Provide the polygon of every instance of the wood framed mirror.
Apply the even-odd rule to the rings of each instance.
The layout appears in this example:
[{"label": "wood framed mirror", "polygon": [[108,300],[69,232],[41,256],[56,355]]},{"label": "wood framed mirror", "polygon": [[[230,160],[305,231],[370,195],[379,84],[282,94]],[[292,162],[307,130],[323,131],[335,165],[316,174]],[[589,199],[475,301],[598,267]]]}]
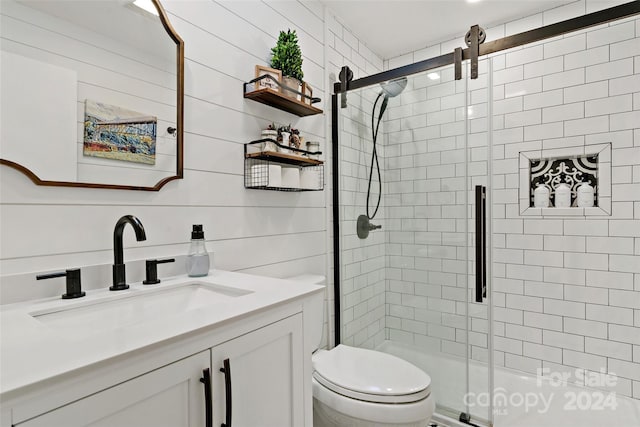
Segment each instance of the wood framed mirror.
[{"label": "wood framed mirror", "polygon": [[1,87],[0,164],[17,169],[38,185],[54,186],[157,191],[170,181],[183,178],[184,43],[172,26],[159,0],[1,0],[0,5],[0,41]]}]

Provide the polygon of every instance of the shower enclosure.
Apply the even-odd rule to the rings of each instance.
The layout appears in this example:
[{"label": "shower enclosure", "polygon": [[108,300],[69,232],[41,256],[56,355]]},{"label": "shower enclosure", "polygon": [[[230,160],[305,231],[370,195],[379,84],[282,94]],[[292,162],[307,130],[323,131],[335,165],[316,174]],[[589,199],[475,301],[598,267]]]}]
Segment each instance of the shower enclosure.
[{"label": "shower enclosure", "polygon": [[[618,295],[606,278],[633,277],[636,267],[619,266],[624,262],[640,261],[638,251],[612,265],[589,266],[605,258],[589,254],[589,227],[601,227],[618,218],[612,208],[611,177],[611,140],[619,136],[602,133],[621,129],[640,134],[632,103],[629,117],[607,115],[607,127],[598,128],[596,106],[609,105],[617,114],[633,94],[640,66],[626,83],[606,77],[608,91],[597,104],[581,104],[604,85],[600,76],[616,57],[639,64],[640,33],[625,38],[632,48],[624,55],[620,47],[603,49],[584,29],[622,19],[638,26],[639,2],[634,2],[481,45],[479,61],[472,61],[472,50],[442,56],[357,80],[335,83],[333,102],[334,234],[336,342],[396,354],[428,372],[439,412],[466,422],[516,426],[517,407],[504,408],[504,400],[494,400],[495,392],[515,392],[495,370],[496,366],[532,375],[575,370],[612,374],[611,366],[619,366],[622,393],[632,397],[635,381],[640,392],[639,360],[613,353],[615,348],[627,353],[637,341],[640,324],[609,317],[626,316],[601,305],[601,298],[629,298],[640,301],[637,287]],[[573,184],[573,208],[534,207],[533,190],[536,185],[549,185],[552,191],[563,180]],[[593,207],[577,206],[577,185],[589,178],[596,188]],[[363,215],[382,228],[370,230],[366,238],[359,237],[357,219]],[[406,86],[387,97],[380,84],[407,77]],[[553,175],[550,171],[570,162],[578,172]],[[575,36],[589,40],[581,49],[567,50]],[[376,130],[381,108],[380,93],[386,100],[380,127]],[[382,185],[379,181],[373,149],[377,153]],[[372,216],[381,187],[378,215]],[[640,203],[640,194],[623,199]],[[635,302],[620,307],[633,310]]]}]

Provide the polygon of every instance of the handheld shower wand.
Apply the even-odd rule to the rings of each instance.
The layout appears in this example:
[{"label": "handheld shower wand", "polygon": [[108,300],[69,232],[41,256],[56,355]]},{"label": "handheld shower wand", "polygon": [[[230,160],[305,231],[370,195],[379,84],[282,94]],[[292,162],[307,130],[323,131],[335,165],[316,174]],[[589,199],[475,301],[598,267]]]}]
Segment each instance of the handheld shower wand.
[{"label": "handheld shower wand", "polygon": [[[373,146],[366,201],[366,215],[368,219],[373,219],[377,213],[380,204],[382,193],[382,183],[377,152],[377,139],[380,123],[383,115],[388,105],[389,98],[395,97],[401,93],[406,87],[408,82],[405,76],[400,78],[381,83],[381,91],[375,100],[372,112],[372,136]],[[370,215],[369,202],[370,198],[374,163],[377,170],[378,180],[378,198],[374,212]],[[376,123],[375,115],[377,104],[382,99]]]}]

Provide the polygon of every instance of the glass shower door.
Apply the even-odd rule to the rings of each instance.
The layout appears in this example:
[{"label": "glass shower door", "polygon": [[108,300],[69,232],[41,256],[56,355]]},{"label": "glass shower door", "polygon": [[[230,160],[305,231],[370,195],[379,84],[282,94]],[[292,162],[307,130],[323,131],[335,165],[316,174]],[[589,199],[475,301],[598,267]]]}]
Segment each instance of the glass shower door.
[{"label": "glass shower door", "polygon": [[477,395],[484,399],[488,393],[486,360],[488,351],[486,303],[472,303],[475,296],[474,261],[474,185],[486,185],[486,122],[486,81],[468,84],[466,77],[455,82],[453,66],[409,76],[403,92],[389,98],[378,133],[376,150],[383,185],[380,208],[372,223],[383,226],[381,230],[371,231],[365,240],[356,235],[356,220],[359,215],[365,214],[370,174],[372,183],[369,193],[370,212],[375,209],[378,193],[377,170],[371,173],[372,145],[372,115],[375,127],[381,104],[375,102],[381,90],[378,86],[348,92],[348,108],[340,110],[340,188],[342,343],[359,347],[372,348],[399,356],[424,370],[432,377],[431,388],[440,411],[457,418],[463,413],[471,413],[473,419],[488,419],[486,409],[474,405]]}]

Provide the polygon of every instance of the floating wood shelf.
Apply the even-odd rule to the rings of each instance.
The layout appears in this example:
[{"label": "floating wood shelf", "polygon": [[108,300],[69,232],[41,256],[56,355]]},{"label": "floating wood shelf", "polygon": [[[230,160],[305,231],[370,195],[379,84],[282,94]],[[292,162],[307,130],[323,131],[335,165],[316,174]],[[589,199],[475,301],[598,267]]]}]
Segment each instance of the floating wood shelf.
[{"label": "floating wood shelf", "polygon": [[[302,117],[319,114],[324,112],[320,109],[291,97],[286,96],[279,92],[269,88],[264,88],[244,93],[244,98],[250,99],[299,116]],[[247,84],[245,82],[245,89]]]}]

